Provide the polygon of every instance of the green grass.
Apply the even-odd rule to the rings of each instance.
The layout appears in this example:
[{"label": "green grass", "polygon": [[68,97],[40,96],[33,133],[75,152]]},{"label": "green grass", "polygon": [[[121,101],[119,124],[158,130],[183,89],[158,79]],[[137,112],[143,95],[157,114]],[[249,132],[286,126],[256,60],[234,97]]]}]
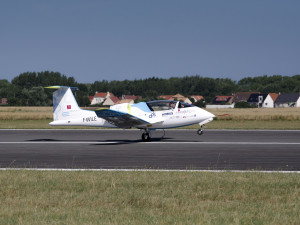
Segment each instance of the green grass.
[{"label": "green grass", "polygon": [[0,224],[112,224],[299,224],[300,218],[300,174],[258,173],[240,173],[226,172],[222,173],[200,172],[75,172],[50,171],[0,171]]}]

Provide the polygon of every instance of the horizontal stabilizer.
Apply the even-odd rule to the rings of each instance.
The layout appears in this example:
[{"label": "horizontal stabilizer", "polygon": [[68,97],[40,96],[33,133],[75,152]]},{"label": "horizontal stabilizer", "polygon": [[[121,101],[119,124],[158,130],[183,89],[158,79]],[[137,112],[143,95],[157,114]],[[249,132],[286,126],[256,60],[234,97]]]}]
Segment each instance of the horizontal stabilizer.
[{"label": "horizontal stabilizer", "polygon": [[69,88],[73,91],[75,91],[80,90],[76,87],[72,87],[64,86],[49,86],[44,88],[51,89],[56,89],[65,88]]}]

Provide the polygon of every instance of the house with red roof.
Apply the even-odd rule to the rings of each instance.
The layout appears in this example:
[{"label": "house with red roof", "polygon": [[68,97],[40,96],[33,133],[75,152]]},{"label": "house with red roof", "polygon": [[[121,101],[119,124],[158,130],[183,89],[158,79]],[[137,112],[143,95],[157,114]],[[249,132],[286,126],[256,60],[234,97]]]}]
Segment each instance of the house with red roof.
[{"label": "house with red roof", "polygon": [[233,96],[215,96],[215,97],[212,102],[212,104],[218,104],[222,105],[227,104],[232,104]]},{"label": "house with red roof", "polygon": [[233,95],[233,98],[232,102],[234,103],[239,102],[248,102],[249,98],[250,98],[251,94],[260,94],[260,92],[238,92]]},{"label": "house with red roof", "polygon": [[278,93],[269,93],[265,99],[262,105],[262,107],[267,108],[274,108],[274,104],[279,95]]},{"label": "house with red roof", "polygon": [[185,97],[182,95],[178,93],[179,94],[173,95],[163,95],[159,96],[159,98],[168,100],[172,100],[184,102],[189,104],[193,104],[192,103],[189,99],[190,98]]},{"label": "house with red roof", "polygon": [[173,95],[160,95],[159,98],[161,99],[170,100],[168,99],[172,98]]},{"label": "house with red roof", "polygon": [[132,99],[121,99],[123,100],[119,100],[119,101],[115,103],[118,104],[126,103],[130,104],[134,104],[134,100]]},{"label": "house with red roof", "polygon": [[111,106],[116,104],[120,99],[117,97],[109,97],[105,99],[103,103],[103,106]]},{"label": "house with red roof", "polygon": [[116,97],[112,94],[114,93],[106,92],[96,92],[94,96],[93,97],[91,104],[91,105],[100,104],[104,102],[106,98],[112,97]]},{"label": "house with red roof", "polygon": [[88,97],[90,101],[91,104],[94,98],[94,96],[88,96]]},{"label": "house with red roof", "polygon": [[196,102],[197,102],[201,100],[204,100],[204,97],[200,95],[191,95],[190,98],[195,100],[193,101]]}]

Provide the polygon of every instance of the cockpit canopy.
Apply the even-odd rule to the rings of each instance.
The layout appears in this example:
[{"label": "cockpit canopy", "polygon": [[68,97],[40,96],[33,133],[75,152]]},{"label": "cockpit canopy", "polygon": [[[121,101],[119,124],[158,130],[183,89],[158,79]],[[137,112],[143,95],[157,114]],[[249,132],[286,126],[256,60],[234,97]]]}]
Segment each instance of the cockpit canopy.
[{"label": "cockpit canopy", "polygon": [[178,108],[184,108],[193,107],[195,106],[187,103],[181,102],[168,100],[156,100],[154,101],[150,101],[146,102],[151,111],[161,111],[165,110],[174,109],[176,106],[177,102],[178,102]]}]

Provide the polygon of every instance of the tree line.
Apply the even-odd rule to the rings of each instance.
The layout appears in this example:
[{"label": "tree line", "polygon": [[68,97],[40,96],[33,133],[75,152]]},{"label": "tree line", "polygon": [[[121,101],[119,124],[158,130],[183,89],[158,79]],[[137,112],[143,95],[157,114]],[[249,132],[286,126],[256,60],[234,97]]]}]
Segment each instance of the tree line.
[{"label": "tree line", "polygon": [[236,92],[243,91],[256,91],[264,93],[300,93],[300,75],[289,76],[275,75],[271,76],[247,77],[237,81],[227,78],[211,78],[199,76],[172,77],[168,79],[154,77],[143,79],[116,81],[117,80],[110,81],[104,80],[91,83],[78,83],[73,76],[69,77],[58,72],[45,71],[41,72],[30,72],[22,73],[16,77],[10,82],[7,80],[0,80],[0,98],[8,98],[8,105],[31,106],[47,106],[52,105],[52,91],[42,87],[56,85],[77,87],[80,89],[75,94],[76,100],[80,106],[88,106],[90,103],[88,96],[93,96],[96,91],[101,92],[111,92],[116,96],[122,96],[122,94],[131,95],[139,95],[143,97],[145,101],[156,99],[161,95],[175,94],[179,93],[185,96],[196,95],[201,95],[205,97],[206,102],[210,102],[216,95],[231,95]]}]

